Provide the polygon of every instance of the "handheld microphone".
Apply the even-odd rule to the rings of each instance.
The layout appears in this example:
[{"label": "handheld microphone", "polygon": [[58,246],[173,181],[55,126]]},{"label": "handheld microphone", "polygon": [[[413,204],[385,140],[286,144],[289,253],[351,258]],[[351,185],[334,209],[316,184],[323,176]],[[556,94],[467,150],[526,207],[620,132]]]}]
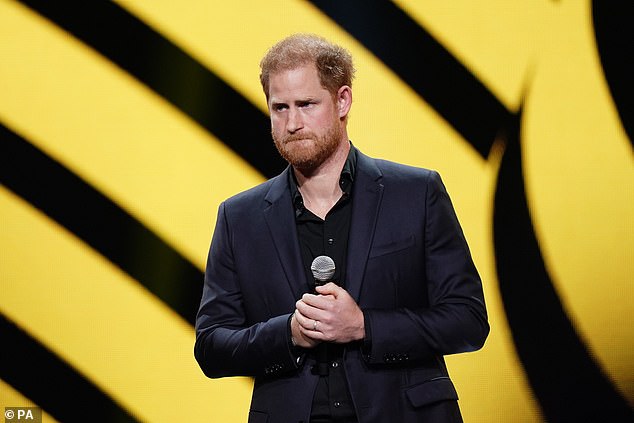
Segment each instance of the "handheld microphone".
[{"label": "handheld microphone", "polygon": [[[315,258],[311,265],[311,269],[314,279],[315,287],[326,284],[331,281],[336,269],[334,261],[331,257],[323,255]],[[328,351],[328,344],[320,344],[317,349],[317,363],[312,368],[311,373],[321,376],[326,376],[329,374]],[[317,294],[315,288],[313,293]]]},{"label": "handheld microphone", "polygon": [[334,275],[336,267],[333,259],[328,256],[321,255],[315,258],[311,265],[311,270],[314,278],[315,286],[320,286],[325,284],[331,281],[331,279]]}]

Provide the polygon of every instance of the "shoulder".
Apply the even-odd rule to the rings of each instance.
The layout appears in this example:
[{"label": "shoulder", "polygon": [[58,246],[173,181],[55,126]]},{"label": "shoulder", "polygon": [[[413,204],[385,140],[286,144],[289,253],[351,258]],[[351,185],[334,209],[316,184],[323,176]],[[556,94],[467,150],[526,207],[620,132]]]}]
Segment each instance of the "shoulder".
[{"label": "shoulder", "polygon": [[435,178],[439,174],[435,170],[407,165],[382,159],[374,159],[378,167],[383,173],[384,177],[393,178],[407,178],[424,179]]},{"label": "shoulder", "polygon": [[222,206],[233,210],[250,209],[256,209],[264,203],[269,203],[280,197],[288,189],[288,169],[280,174],[266,181],[251,188],[236,194],[223,201]]},{"label": "shoulder", "polygon": [[401,182],[412,181],[417,183],[439,181],[441,180],[439,173],[434,170],[426,168],[407,165],[383,159],[372,158],[359,153],[359,168],[363,171],[375,172],[385,181],[389,181],[393,180]]},{"label": "shoulder", "polygon": [[254,202],[262,201],[276,177],[275,177],[246,190],[238,193],[226,199],[224,203],[231,206],[248,205]]},{"label": "shoulder", "polygon": [[438,172],[434,170],[426,168],[407,165],[387,160],[371,158],[360,154],[358,166],[359,172],[364,174],[360,179],[364,181],[362,184],[371,186],[378,183],[385,194],[399,198],[406,198],[411,202],[415,199],[421,200],[430,196],[447,193],[445,186]]}]

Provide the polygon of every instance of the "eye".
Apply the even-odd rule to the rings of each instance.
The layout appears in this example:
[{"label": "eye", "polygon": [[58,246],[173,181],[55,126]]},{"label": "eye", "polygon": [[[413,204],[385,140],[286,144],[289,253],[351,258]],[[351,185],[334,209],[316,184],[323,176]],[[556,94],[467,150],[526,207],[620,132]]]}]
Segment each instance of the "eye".
[{"label": "eye", "polygon": [[277,112],[283,111],[287,109],[289,107],[285,104],[274,104],[273,106],[273,110]]}]

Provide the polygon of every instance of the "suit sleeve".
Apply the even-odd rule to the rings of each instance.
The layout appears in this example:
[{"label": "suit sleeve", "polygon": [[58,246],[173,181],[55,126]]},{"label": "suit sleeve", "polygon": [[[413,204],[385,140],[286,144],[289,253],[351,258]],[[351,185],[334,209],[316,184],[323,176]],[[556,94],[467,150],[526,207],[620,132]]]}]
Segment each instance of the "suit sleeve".
[{"label": "suit sleeve", "polygon": [[426,285],[429,305],[417,309],[401,308],[389,310],[364,310],[368,338],[364,350],[364,358],[370,363],[400,363],[411,360],[427,360],[434,356],[473,351],[482,347],[489,331],[481,281],[471,257],[466,241],[449,197],[438,173],[431,171],[426,188],[424,218],[424,262],[425,275],[420,275],[420,283]]},{"label": "suit sleeve", "polygon": [[240,376],[273,376],[297,368],[298,360],[291,350],[291,345],[288,329],[289,314],[274,317],[266,321],[249,324],[245,309],[235,260],[232,233],[227,216],[226,204],[222,203],[219,209],[218,217],[208,257],[201,302],[196,321],[196,340],[194,350],[195,357],[204,373],[209,377]]}]

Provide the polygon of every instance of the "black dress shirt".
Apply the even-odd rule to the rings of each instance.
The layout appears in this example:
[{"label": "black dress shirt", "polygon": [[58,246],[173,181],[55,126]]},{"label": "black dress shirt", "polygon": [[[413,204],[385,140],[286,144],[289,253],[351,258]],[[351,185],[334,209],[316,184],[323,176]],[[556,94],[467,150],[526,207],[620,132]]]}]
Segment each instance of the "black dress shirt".
[{"label": "black dress shirt", "polygon": [[[343,193],[341,197],[328,213],[323,220],[305,207],[293,171],[289,182],[295,210],[297,231],[309,292],[314,292],[314,280],[310,267],[314,258],[321,255],[327,255],[334,260],[336,268],[332,281],[344,288],[348,240],[351,217],[351,194],[356,162],[356,149],[351,145],[348,157],[342,170],[339,183]],[[318,363],[311,371],[320,376],[313,400],[311,419],[331,418],[336,419],[353,417],[355,413],[342,364],[342,358],[345,345],[330,343],[324,343],[307,352],[314,355]]]}]

